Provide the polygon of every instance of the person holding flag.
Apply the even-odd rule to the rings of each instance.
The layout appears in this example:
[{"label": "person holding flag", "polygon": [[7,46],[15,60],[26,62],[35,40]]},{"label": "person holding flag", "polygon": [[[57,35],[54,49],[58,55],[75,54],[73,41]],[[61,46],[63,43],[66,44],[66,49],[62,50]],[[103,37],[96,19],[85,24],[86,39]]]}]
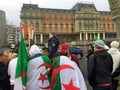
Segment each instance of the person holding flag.
[{"label": "person holding flag", "polygon": [[60,56],[59,53],[55,53],[57,54],[54,54],[52,58],[53,58],[53,69],[54,67],[52,74],[51,90],[87,90],[86,86],[85,81],[81,72],[79,68],[75,62],[71,61],[71,59],[67,57],[65,56],[67,55],[64,55]]},{"label": "person holding flag", "polygon": [[31,58],[29,60],[28,64],[27,79],[27,90],[50,90],[50,87],[51,77],[48,73],[47,75],[47,70],[50,69],[52,69],[51,62],[51,60],[47,57],[49,56],[43,55],[42,54],[42,53],[37,45],[32,45],[30,49],[30,53],[29,51]]}]

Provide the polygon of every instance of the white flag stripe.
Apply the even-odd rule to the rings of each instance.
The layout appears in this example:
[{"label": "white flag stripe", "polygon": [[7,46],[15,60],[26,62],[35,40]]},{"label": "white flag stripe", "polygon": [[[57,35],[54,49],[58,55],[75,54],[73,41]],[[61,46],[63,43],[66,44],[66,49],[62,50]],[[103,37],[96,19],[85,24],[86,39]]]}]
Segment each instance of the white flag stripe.
[{"label": "white flag stripe", "polygon": [[38,58],[33,59],[28,62],[28,66],[27,77],[27,90],[43,90],[39,87],[46,87],[50,85],[49,81],[47,80],[45,80],[42,84],[42,81],[37,79],[41,78],[40,77],[40,74],[42,74],[46,71],[46,67],[45,66],[41,67],[38,69],[39,66],[44,63],[41,57],[36,57]]},{"label": "white flag stripe", "polygon": [[[61,84],[68,84],[70,83],[70,79],[71,80],[73,81],[73,85],[79,88],[81,89],[79,90],[87,90],[86,86],[85,81],[82,74],[80,70],[77,66],[76,63],[75,64],[72,60],[71,62],[70,59],[64,56],[61,56],[60,65],[67,64],[72,66],[75,70],[69,69],[65,69],[61,71],[60,72]],[[65,90],[63,86],[63,85],[62,86],[62,90]]]}]

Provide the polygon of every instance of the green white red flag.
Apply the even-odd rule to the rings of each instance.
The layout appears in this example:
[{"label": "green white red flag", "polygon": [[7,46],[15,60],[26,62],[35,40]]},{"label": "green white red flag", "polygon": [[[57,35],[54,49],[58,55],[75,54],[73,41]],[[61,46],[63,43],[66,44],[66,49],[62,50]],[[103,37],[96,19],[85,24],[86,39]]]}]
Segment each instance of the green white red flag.
[{"label": "green white red flag", "polygon": [[[27,78],[26,76],[28,75],[26,75],[28,63],[28,55],[24,41],[22,34],[21,35],[21,40],[19,50],[17,64],[16,69],[16,73],[15,78],[18,79],[18,78],[22,79],[17,81],[22,83],[18,83],[21,84],[22,84],[22,89],[20,90],[24,89],[22,90],[25,90]],[[22,81],[23,82],[21,82],[21,81]]]},{"label": "green white red flag", "polygon": [[50,89],[51,75],[45,73],[48,68],[52,68],[50,58],[49,60],[48,56],[41,56],[38,54],[32,57],[35,57],[29,60],[31,61],[28,62],[28,66],[27,79],[27,90],[52,90]]},{"label": "green white red flag", "polygon": [[52,75],[52,77],[51,90],[87,90],[83,76],[81,72],[76,64],[77,63],[75,63],[68,58],[64,56],[59,56],[61,57],[57,57],[54,61],[53,63],[54,69]]}]

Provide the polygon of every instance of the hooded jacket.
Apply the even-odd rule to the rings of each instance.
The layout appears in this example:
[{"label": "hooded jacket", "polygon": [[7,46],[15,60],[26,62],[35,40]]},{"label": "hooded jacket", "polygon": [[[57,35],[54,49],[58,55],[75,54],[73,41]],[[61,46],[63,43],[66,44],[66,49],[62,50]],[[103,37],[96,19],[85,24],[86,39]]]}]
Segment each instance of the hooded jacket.
[{"label": "hooded jacket", "polygon": [[58,48],[58,47],[60,43],[58,38],[54,37],[55,38],[51,38],[48,42],[48,47],[49,55],[48,55],[50,59],[52,57],[55,52],[57,52]]},{"label": "hooded jacket", "polygon": [[[49,56],[42,55],[37,45],[33,45],[30,49],[30,53],[31,57],[28,63],[27,76],[27,90],[45,90],[44,88],[48,87],[50,85],[50,77],[52,76],[45,74],[45,73],[49,65],[50,68],[51,66],[51,62],[49,58],[47,57]],[[50,90],[51,89],[47,88],[46,90]]]},{"label": "hooded jacket", "polygon": [[119,49],[115,48],[111,48],[108,50],[108,54],[109,52],[113,59],[113,69],[112,73],[114,73],[117,68],[119,67],[120,61],[120,53]]},{"label": "hooded jacket", "polygon": [[35,55],[40,53],[41,54],[42,53],[37,45],[32,45],[29,52],[31,57]]},{"label": "hooded jacket", "polygon": [[113,65],[112,57],[111,56],[107,51],[103,49],[104,50],[98,50],[92,54],[89,58],[88,63],[88,79],[91,86],[101,85],[106,84],[112,84],[111,78],[111,74]]}]

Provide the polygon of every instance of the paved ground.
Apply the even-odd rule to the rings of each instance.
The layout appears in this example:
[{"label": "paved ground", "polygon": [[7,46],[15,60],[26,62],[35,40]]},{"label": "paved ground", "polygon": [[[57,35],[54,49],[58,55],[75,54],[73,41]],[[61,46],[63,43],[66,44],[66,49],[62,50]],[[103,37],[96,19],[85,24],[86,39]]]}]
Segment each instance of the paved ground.
[{"label": "paved ground", "polygon": [[88,82],[87,77],[87,59],[88,58],[84,57],[80,60],[79,59],[80,65],[80,69],[83,75],[86,82],[87,88],[88,90],[92,90],[92,89]]}]

